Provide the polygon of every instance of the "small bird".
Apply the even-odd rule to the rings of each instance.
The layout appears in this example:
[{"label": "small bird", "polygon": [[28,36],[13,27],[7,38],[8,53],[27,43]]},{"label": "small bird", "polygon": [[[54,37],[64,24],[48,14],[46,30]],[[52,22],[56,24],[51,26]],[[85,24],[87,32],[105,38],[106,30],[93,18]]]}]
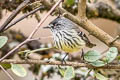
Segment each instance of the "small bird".
[{"label": "small bird", "polygon": [[[70,20],[62,16],[60,16],[58,17],[51,22],[50,23],[47,27],[43,27],[46,28],[52,29],[51,30],[53,36],[54,42],[54,46],[58,49],[66,52],[67,53],[71,53],[76,52],[81,50],[86,46],[91,48],[92,47],[96,45],[94,44],[92,44],[86,35],[81,31],[80,30],[78,26],[76,25],[78,24],[76,24]],[[66,57],[65,55],[64,59]]]}]

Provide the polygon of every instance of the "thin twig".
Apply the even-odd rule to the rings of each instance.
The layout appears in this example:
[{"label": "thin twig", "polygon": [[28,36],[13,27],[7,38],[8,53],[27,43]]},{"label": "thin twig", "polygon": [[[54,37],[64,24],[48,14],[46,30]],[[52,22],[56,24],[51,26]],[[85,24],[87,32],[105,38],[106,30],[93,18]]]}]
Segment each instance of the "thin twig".
[{"label": "thin twig", "polygon": [[13,20],[22,9],[30,2],[30,0],[26,0],[20,4],[17,8],[8,18],[0,28],[0,33],[4,30],[9,23]]},{"label": "thin twig", "polygon": [[71,62],[67,61],[66,64],[64,64],[60,61],[51,61],[47,60],[49,61],[43,60],[35,60],[31,59],[25,60],[18,60],[10,59],[6,59],[1,62],[0,63],[5,63],[10,64],[8,63],[19,64],[35,64],[48,65],[56,65],[67,66],[80,67],[85,67],[93,69],[120,69],[120,64],[114,63],[113,65],[112,63],[108,65],[100,67],[96,67],[89,64],[84,63],[80,62]]},{"label": "thin twig", "polygon": [[111,43],[111,45],[116,41],[119,39],[120,39],[120,36],[117,36]]},{"label": "thin twig", "polygon": [[4,30],[4,31],[8,29],[9,28],[22,20],[27,17],[31,15],[32,14],[33,14],[41,9],[45,8],[43,7],[45,6],[39,6],[41,7],[37,8],[30,12],[24,15],[12,23],[9,23],[11,24],[7,26]]},{"label": "thin twig", "polygon": [[11,80],[16,80],[3,68],[0,64],[0,67],[6,74]]}]

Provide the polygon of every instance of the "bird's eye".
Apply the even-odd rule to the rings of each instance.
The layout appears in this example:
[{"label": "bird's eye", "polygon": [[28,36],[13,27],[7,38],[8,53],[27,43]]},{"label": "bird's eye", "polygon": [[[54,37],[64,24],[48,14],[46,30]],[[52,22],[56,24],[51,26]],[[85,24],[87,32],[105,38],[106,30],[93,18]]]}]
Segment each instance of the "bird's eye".
[{"label": "bird's eye", "polygon": [[62,24],[53,23],[55,24],[50,24],[51,28],[54,29],[60,28],[60,25]]}]

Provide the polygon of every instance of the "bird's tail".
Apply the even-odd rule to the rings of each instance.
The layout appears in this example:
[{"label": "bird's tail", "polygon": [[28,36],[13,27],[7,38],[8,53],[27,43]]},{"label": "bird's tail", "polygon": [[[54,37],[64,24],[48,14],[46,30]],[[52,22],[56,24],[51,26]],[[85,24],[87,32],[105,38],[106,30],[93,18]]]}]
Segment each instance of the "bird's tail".
[{"label": "bird's tail", "polygon": [[85,36],[87,35],[82,32],[79,32],[79,36],[86,42],[86,46],[90,48],[91,48],[95,46],[97,45],[92,43],[91,42],[87,36]]},{"label": "bird's tail", "polygon": [[95,44],[94,44],[89,41],[87,41],[86,44],[87,47],[91,48],[97,45]]}]

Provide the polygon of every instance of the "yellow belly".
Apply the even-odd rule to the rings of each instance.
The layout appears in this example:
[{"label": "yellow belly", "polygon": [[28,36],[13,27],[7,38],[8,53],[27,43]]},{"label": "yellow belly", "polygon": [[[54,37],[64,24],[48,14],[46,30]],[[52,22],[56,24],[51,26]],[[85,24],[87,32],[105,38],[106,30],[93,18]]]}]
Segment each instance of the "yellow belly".
[{"label": "yellow belly", "polygon": [[79,44],[81,45],[77,45],[73,42],[74,45],[70,44],[69,45],[64,43],[67,43],[67,41],[63,40],[61,42],[60,40],[62,47],[60,47],[56,46],[57,49],[64,51],[68,53],[78,52],[79,51],[85,47],[85,42],[83,41],[79,41]]},{"label": "yellow belly", "polygon": [[61,32],[62,36],[60,34],[56,34],[58,35],[57,37],[54,33],[54,40],[55,44],[54,42],[56,48],[60,50],[64,51],[68,53],[71,53],[79,51],[84,48],[86,44],[85,41],[82,40],[80,36],[79,37],[77,32],[73,30],[74,31],[68,34],[72,35],[73,36],[66,36],[67,34],[65,35],[62,33]]},{"label": "yellow belly", "polygon": [[79,51],[85,47],[85,45],[75,47],[71,48],[70,46],[66,46],[64,45],[62,49],[60,49],[68,53],[71,53]]}]

